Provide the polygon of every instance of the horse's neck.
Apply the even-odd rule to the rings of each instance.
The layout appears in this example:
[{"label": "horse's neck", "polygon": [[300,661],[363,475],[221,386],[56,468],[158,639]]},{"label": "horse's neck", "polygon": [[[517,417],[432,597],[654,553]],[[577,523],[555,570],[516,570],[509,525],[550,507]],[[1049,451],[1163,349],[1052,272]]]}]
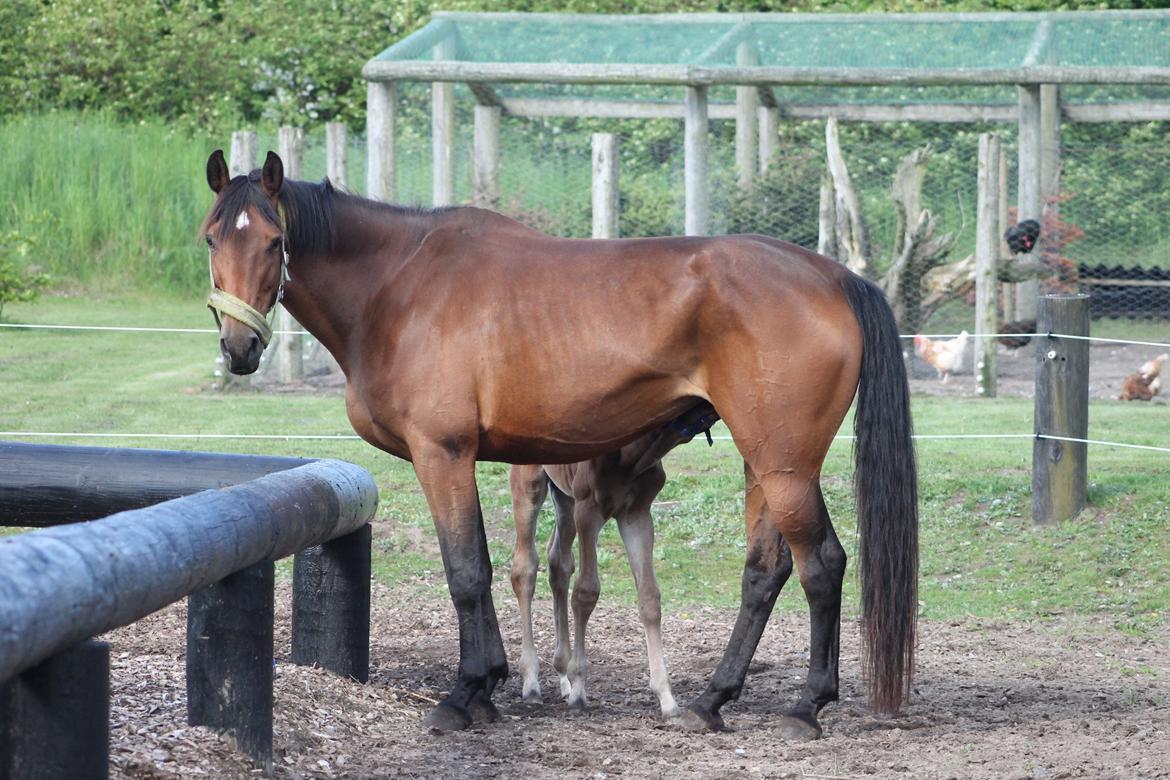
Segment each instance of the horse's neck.
[{"label": "horse's neck", "polygon": [[349,349],[360,328],[364,327],[364,316],[371,298],[420,243],[428,230],[425,217],[404,214],[400,217],[393,212],[376,213],[376,219],[371,219],[371,213],[352,207],[335,212],[336,233],[342,239],[332,253],[306,256],[297,255],[295,248],[289,266],[290,281],[286,287],[285,304],[297,321],[329,351],[348,375]]}]

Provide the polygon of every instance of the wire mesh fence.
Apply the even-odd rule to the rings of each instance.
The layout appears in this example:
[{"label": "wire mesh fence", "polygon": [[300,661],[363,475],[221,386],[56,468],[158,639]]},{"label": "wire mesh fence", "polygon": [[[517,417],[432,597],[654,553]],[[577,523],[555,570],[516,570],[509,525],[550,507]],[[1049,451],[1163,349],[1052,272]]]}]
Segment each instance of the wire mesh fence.
[{"label": "wire mesh fence", "polygon": [[[1066,144],[1062,151],[1060,195],[1046,203],[1034,259],[1044,265],[1039,292],[1090,292],[1095,334],[1170,342],[1170,237],[1164,226],[1170,192],[1170,145],[1162,144]],[[974,332],[974,268],[979,134],[997,131],[1004,137],[1006,200],[1016,202],[1017,153],[1013,128],[1000,125],[854,123],[841,127],[840,149],[857,195],[871,262],[868,273],[880,282],[901,250],[908,219],[891,190],[913,154],[922,164],[916,202],[934,224],[928,237],[938,250],[928,263],[904,281],[906,305],[914,314],[900,313],[905,335]],[[591,234],[591,135],[608,131],[618,135],[620,159],[620,236],[683,235],[685,206],[682,123],[677,120],[625,120],[520,117],[503,113],[500,126],[498,210],[549,234],[584,238]],[[710,123],[709,170],[710,233],[764,233],[816,250],[822,231],[822,192],[827,172],[824,122],[784,122],[765,168],[745,184],[736,171],[735,121],[714,118]],[[400,92],[396,156],[396,201],[426,206],[433,201],[430,86],[404,83]],[[453,159],[455,203],[473,202],[474,98],[469,92],[457,95]],[[1011,300],[1015,285],[1004,283],[998,319],[1003,353],[1012,357],[1028,344],[1035,322],[1018,320]],[[1137,346],[1110,348],[1117,361],[1105,363],[1098,384],[1116,393],[1125,364],[1139,365],[1153,355]],[[365,140],[351,133],[348,149],[349,189],[365,190]],[[325,174],[324,132],[307,132],[304,177],[317,178]],[[970,373],[974,350],[970,348],[954,373]],[[917,377],[938,379],[930,367],[917,361]],[[1006,362],[999,370],[1006,374],[1021,367]],[[1014,208],[1005,215],[1007,225],[1017,220]]]}]

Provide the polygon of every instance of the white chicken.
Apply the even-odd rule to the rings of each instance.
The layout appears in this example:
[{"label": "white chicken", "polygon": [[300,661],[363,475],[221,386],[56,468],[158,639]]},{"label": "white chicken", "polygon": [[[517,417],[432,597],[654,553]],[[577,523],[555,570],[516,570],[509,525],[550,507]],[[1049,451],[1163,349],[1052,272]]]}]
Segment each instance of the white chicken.
[{"label": "white chicken", "polygon": [[1149,401],[1160,392],[1161,386],[1160,373],[1164,364],[1170,357],[1170,353],[1163,353],[1146,362],[1134,373],[1125,378],[1119,400],[1142,400]]},{"label": "white chicken", "polygon": [[956,338],[945,340],[932,340],[920,334],[914,337],[915,351],[920,358],[935,368],[942,383],[946,383],[949,379],[950,374],[956,371],[962,364],[969,335],[964,329]]}]

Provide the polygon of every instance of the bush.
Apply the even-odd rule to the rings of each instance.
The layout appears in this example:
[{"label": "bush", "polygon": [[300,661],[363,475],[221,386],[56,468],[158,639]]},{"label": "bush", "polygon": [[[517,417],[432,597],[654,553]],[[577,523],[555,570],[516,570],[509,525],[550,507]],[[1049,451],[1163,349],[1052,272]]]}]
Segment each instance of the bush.
[{"label": "bush", "polygon": [[37,300],[42,290],[49,285],[51,281],[48,275],[18,265],[15,258],[26,258],[35,241],[14,230],[0,236],[0,319],[2,319],[5,304],[11,302],[33,302]]}]

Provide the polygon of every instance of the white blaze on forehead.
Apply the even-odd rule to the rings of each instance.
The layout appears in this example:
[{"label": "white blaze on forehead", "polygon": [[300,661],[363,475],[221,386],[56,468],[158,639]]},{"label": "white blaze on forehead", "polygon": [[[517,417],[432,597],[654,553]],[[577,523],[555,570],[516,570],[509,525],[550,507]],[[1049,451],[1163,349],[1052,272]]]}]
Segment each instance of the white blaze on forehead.
[{"label": "white blaze on forehead", "polygon": [[241,211],[235,225],[237,230],[242,230],[250,224],[250,221],[246,211]]}]

